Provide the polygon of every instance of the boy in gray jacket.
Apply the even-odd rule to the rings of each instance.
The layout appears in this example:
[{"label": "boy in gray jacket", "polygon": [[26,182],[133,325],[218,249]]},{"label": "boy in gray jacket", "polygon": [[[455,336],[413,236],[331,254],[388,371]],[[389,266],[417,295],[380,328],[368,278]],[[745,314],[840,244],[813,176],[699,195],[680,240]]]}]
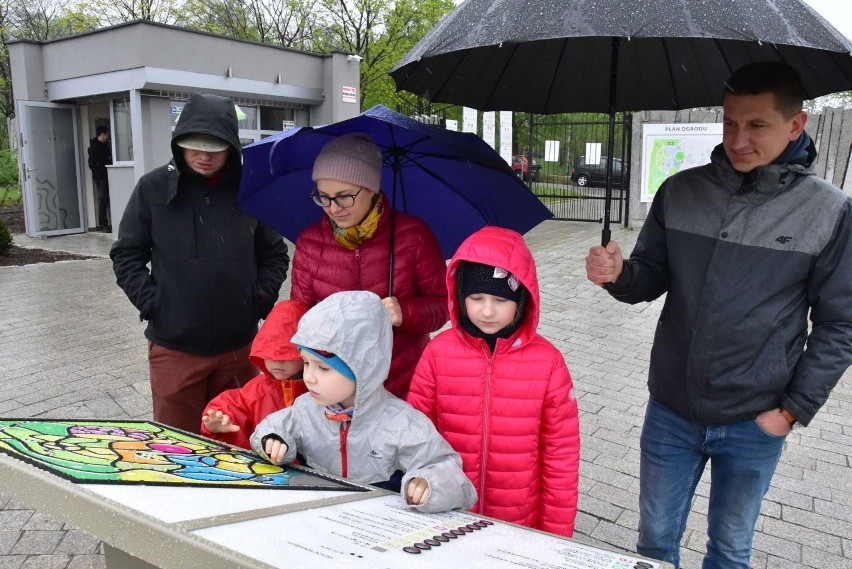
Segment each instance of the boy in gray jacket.
[{"label": "boy in gray jacket", "polygon": [[292,341],[300,350],[304,363],[304,381],[310,392],[297,398],[293,406],[269,415],[257,428],[251,438],[252,449],[276,464],[291,464],[299,452],[311,468],[366,484],[387,482],[397,470],[403,471],[401,494],[406,502],[425,512],[439,512],[459,508],[468,509],[477,501],[476,492],[462,470],[460,457],[438,433],[428,418],[388,392],[383,386],[391,361],[392,328],[389,314],[376,294],[365,291],[347,291],[333,294],[309,310],[301,320]]}]

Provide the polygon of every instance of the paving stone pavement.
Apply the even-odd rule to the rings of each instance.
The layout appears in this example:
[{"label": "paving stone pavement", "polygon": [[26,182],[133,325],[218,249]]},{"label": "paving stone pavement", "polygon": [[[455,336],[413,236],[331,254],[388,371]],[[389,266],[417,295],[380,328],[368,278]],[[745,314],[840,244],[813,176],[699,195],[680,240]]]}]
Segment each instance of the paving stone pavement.
[{"label": "paving stone pavement", "polygon": [[[151,404],[143,329],[136,312],[116,285],[107,254],[112,239],[102,233],[38,239],[15,235],[16,244],[95,255],[101,259],[0,268],[0,417],[151,419]],[[599,242],[599,224],[547,221],[525,236],[537,261],[542,297],[541,333],[562,350],[573,376],[581,414],[581,443],[580,496],[575,538],[600,546],[633,550],[637,536],[638,504],[639,436],[647,397],[646,376],[653,333],[662,300],[630,307],[612,300],[605,292],[586,281],[583,260],[590,246]],[[852,568],[852,371],[847,371],[826,405],[808,428],[797,428],[791,434],[762,509],[754,541],[752,568]],[[48,568],[75,569],[104,567],[103,548],[97,539],[3,496],[0,479],[0,568]],[[699,568],[705,547],[709,478],[705,472],[689,515],[681,560],[683,568]],[[617,227],[612,236],[629,252],[639,232]],[[289,280],[282,289],[282,299],[289,295]]]}]

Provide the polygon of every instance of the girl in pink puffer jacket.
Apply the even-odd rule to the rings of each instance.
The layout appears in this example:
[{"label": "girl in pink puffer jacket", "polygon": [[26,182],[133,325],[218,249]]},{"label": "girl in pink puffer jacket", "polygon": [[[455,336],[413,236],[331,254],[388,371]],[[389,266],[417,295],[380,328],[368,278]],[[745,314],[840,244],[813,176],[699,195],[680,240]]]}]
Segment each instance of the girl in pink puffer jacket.
[{"label": "girl in pink puffer jacket", "polygon": [[447,270],[451,327],[429,342],[416,368],[407,399],[410,404],[427,415],[447,441],[462,457],[463,469],[475,487],[479,498],[471,511],[499,519],[570,537],[573,533],[578,494],[578,472],[580,449],[578,413],[572,381],[562,354],[552,344],[536,332],[540,313],[540,298],[534,260],[521,235],[508,229],[486,227],[472,235],[459,247]]}]

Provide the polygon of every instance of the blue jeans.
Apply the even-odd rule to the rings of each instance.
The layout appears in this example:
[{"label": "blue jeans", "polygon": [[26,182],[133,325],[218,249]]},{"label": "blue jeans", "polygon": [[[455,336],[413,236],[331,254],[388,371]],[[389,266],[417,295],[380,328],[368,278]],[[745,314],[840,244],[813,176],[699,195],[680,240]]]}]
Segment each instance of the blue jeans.
[{"label": "blue jeans", "polygon": [[768,434],[752,419],[733,424],[702,428],[681,417],[655,401],[649,400],[640,442],[641,453],[640,472],[640,518],[637,551],[641,555],[669,562],[679,568],[679,550],[693,496],[707,461],[712,460],[707,550],[702,569],[735,568],[748,569],[754,530],[763,498],[768,488],[785,442],[786,437]]}]

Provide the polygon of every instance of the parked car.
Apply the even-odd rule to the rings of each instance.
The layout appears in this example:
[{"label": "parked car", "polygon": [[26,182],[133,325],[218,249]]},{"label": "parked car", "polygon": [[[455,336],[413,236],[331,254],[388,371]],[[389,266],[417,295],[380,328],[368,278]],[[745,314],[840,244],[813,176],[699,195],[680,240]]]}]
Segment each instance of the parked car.
[{"label": "parked car", "polygon": [[530,181],[534,182],[538,180],[541,167],[533,158],[532,167],[528,167],[528,158],[524,155],[517,154],[512,156],[512,169],[518,177],[524,181],[530,182]]},{"label": "parked car", "polygon": [[[605,185],[606,181],[606,170],[608,157],[602,156],[598,163],[586,164],[585,156],[579,156],[575,161],[570,173],[570,177],[573,182],[582,187],[600,185]],[[623,169],[622,160],[614,157],[613,162],[612,173],[613,187],[621,187],[623,176]]]}]

